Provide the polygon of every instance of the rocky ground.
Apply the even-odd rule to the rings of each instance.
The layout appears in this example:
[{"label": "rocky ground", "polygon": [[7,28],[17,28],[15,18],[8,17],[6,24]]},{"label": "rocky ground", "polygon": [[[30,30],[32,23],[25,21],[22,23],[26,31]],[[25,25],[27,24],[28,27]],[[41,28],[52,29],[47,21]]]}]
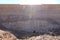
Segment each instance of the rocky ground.
[{"label": "rocky ground", "polygon": [[7,31],[1,30],[0,31],[0,40],[18,40],[13,34]]},{"label": "rocky ground", "polygon": [[48,35],[44,34],[46,35],[34,36],[30,38],[24,39],[27,40],[60,40],[60,36],[54,36]]},{"label": "rocky ground", "polygon": [[1,30],[0,31],[0,40],[60,40],[60,36],[54,36],[46,34],[37,36],[27,37],[23,39],[19,39],[15,36],[13,36],[15,35],[7,31]]}]

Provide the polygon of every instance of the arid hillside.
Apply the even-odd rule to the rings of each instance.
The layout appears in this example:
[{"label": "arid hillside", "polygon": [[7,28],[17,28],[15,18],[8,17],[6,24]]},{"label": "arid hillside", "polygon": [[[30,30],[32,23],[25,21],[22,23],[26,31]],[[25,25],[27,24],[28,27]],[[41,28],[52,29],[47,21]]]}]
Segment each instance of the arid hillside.
[{"label": "arid hillside", "polygon": [[[3,26],[7,28],[7,30],[13,31],[11,30],[16,30],[17,33],[20,33],[22,34],[21,31],[23,31],[23,35],[24,35],[24,32],[31,33],[40,33],[38,34],[43,33],[41,34],[52,32],[58,34],[60,34],[60,30],[59,32],[60,28],[60,5],[56,5],[52,4],[53,5],[49,4],[51,5],[21,5],[15,4],[17,5],[14,4],[10,5],[12,4],[8,5],[7,4],[3,5],[1,3],[0,8],[0,25],[3,25],[1,26],[0,27],[1,27]],[[17,31],[18,31],[19,32],[17,32]],[[0,28],[0,29],[1,29],[1,28]]]},{"label": "arid hillside", "polygon": [[18,40],[17,37],[16,37],[11,33],[7,31],[1,30],[0,31],[0,40]]}]

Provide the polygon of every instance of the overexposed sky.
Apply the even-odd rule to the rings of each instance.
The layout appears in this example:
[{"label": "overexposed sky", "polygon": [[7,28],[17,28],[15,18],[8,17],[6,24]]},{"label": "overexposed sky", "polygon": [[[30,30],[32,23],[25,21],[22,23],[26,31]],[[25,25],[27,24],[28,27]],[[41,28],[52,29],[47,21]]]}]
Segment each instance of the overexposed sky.
[{"label": "overexposed sky", "polygon": [[19,3],[22,4],[27,4],[31,5],[40,4],[56,4],[57,3],[56,0],[20,0]]},{"label": "overexposed sky", "polygon": [[0,0],[0,4],[16,4],[27,5],[33,5],[40,4],[38,5],[45,4],[60,4],[60,0]]}]

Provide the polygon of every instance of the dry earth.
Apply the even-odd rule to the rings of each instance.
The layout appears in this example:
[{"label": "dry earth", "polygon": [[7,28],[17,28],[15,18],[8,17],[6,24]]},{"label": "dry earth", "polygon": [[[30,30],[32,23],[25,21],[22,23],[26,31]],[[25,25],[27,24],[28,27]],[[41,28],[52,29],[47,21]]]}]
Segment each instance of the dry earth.
[{"label": "dry earth", "polygon": [[13,34],[7,31],[1,30],[0,31],[0,40],[18,40]]},{"label": "dry earth", "polygon": [[46,35],[34,36],[30,38],[24,39],[27,40],[60,40],[60,36],[54,36],[48,35],[44,34]]}]

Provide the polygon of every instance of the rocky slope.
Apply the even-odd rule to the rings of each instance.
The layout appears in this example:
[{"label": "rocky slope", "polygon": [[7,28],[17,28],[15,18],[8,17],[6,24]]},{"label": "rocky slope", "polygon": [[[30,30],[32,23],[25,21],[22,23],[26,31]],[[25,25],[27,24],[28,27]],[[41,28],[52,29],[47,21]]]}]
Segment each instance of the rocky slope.
[{"label": "rocky slope", "polygon": [[[30,32],[32,34],[32,33],[37,33],[38,34],[37,32],[41,33],[54,32],[55,34],[59,34],[60,35],[60,5],[41,5],[39,6],[39,5],[36,6],[36,5],[33,6],[33,5],[30,6],[30,5],[27,5],[26,6],[24,5],[24,6],[23,5],[0,5],[0,29],[1,29],[0,34],[1,35],[0,40],[8,40],[9,39],[9,40],[17,40],[18,38],[15,38],[18,37],[21,38],[21,35],[23,38],[24,36],[26,37],[25,39],[20,39],[20,40],[37,40],[38,39],[38,40],[55,40],[56,39],[56,40],[60,40],[59,38],[60,38],[60,36],[51,36],[51,35],[39,35],[39,36],[37,35],[37,36],[31,36],[31,37],[27,37],[30,36]],[[10,32],[12,32],[10,33]],[[13,35],[11,36],[11,35]],[[16,35],[14,36],[14,35]],[[27,36],[27,35],[29,35]],[[17,36],[15,37],[15,36]],[[13,33],[13,34],[12,33]]]},{"label": "rocky slope", "polygon": [[56,29],[60,28],[60,5],[36,5],[38,6],[34,5],[19,5],[15,4],[17,5],[0,5],[0,24],[1,22],[4,26],[5,27],[11,29],[17,30],[21,31],[21,30],[29,32],[35,31],[40,33],[43,32],[48,32],[50,28],[50,30],[52,30],[58,28]]},{"label": "rocky slope", "polygon": [[23,39],[19,39],[13,34],[8,31],[0,30],[0,40],[60,40],[60,36],[54,36],[46,34],[42,35],[35,36],[29,37],[27,35],[27,37]]},{"label": "rocky slope", "polygon": [[34,36],[30,38],[24,39],[27,40],[60,40],[60,36],[54,36],[48,35],[44,34],[46,35]]},{"label": "rocky slope", "polygon": [[1,30],[0,31],[0,40],[18,40],[13,34],[7,31]]}]

